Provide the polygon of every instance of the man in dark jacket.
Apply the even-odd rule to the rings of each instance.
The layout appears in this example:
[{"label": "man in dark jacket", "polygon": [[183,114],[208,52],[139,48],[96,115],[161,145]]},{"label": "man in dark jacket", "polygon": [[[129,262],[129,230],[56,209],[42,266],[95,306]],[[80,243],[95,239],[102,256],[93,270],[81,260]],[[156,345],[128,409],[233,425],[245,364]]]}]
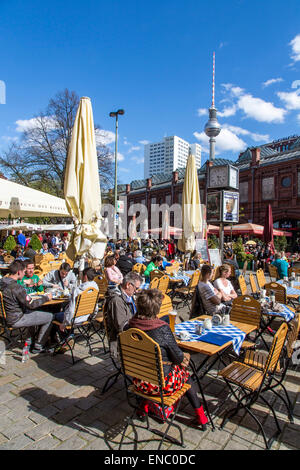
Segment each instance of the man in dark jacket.
[{"label": "man in dark jacket", "polygon": [[116,266],[118,267],[122,274],[124,276],[130,272],[136,263],[132,257],[132,255],[128,253],[120,252],[120,256],[117,262]]},{"label": "man in dark jacket", "polygon": [[6,312],[8,326],[16,328],[28,328],[32,330],[30,327],[40,326],[36,342],[32,348],[32,353],[39,353],[45,351],[45,344],[48,338],[52,324],[53,317],[52,313],[36,310],[46,302],[52,299],[52,294],[43,295],[37,300],[32,300],[24,288],[16,282],[24,278],[25,270],[25,264],[21,261],[15,260],[9,267],[9,276],[0,280],[0,290],[3,296],[4,307]]},{"label": "man in dark jacket", "polygon": [[121,285],[114,289],[108,292],[104,307],[104,312],[106,319],[107,330],[110,349],[112,356],[117,357],[117,340],[118,334],[128,327],[129,320],[136,313],[136,309],[133,297],[137,290],[139,289],[142,282],[142,278],[138,273],[130,272],[124,277]]}]

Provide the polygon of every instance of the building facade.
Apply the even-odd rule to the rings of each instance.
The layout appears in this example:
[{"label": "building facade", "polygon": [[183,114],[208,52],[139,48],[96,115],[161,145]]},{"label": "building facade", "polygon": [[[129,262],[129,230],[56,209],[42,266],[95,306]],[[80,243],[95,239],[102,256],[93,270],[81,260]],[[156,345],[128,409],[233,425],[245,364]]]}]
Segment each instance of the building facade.
[{"label": "building facade", "polygon": [[144,147],[144,178],[148,178],[154,175],[167,172],[168,173],[174,171],[178,168],[185,168],[190,150],[195,156],[197,169],[201,167],[201,145],[197,144],[198,143],[191,144],[177,136],[169,136],[171,137],[166,137],[160,142],[146,144]]},{"label": "building facade", "polygon": [[[239,169],[240,215],[240,223],[250,222],[263,225],[267,206],[271,204],[273,212],[274,227],[283,229],[292,233],[294,239],[300,236],[300,136],[294,136],[282,139],[254,148],[248,148],[245,152],[241,153],[236,161],[218,158],[214,160],[214,165],[222,165],[230,163]],[[166,204],[170,206],[176,203],[181,204],[182,200],[182,192],[185,172],[185,168],[180,168],[174,171],[158,174],[143,180],[133,181],[125,186],[126,190],[119,193],[127,198],[127,205],[128,209],[132,204],[140,203],[147,206],[149,216],[148,223],[151,228],[151,204]],[[206,177],[207,165],[211,164],[207,160],[198,171],[201,202],[206,203]],[[172,212],[170,218],[170,225],[173,225]],[[160,227],[162,219],[162,214],[160,214]]]}]

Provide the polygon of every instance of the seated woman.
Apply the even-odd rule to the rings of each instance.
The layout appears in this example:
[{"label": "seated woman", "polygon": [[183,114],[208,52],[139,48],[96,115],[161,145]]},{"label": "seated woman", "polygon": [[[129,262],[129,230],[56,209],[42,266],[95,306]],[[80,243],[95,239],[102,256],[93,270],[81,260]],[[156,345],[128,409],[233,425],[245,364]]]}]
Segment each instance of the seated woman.
[{"label": "seated woman", "polygon": [[201,257],[201,253],[197,253],[196,251],[192,254],[190,262],[190,267],[192,270],[196,270],[200,268],[201,266],[201,262],[202,258]]},{"label": "seated woman", "polygon": [[231,266],[227,264],[223,264],[223,265],[219,267],[220,277],[214,281],[214,287],[220,292],[222,297],[221,300],[228,304],[232,302],[232,300],[236,298],[237,297],[237,293],[236,293],[232,284],[228,278],[230,277],[231,273]]},{"label": "seated woman", "polygon": [[147,282],[150,281],[150,274],[152,270],[158,269],[162,266],[163,260],[163,259],[161,256],[157,255],[152,258],[152,260],[147,266],[146,270],[145,270],[143,275],[145,276]]},{"label": "seated woman", "polygon": [[123,279],[123,276],[121,272],[117,266],[116,267],[116,262],[117,262],[114,256],[115,255],[110,255],[105,258],[105,260],[104,265],[106,278],[109,284],[109,286],[116,286],[122,283]]},{"label": "seated woman", "polygon": [[[197,425],[202,425],[202,429],[205,429],[207,421],[204,411],[196,392],[195,385],[189,376],[187,368],[190,356],[188,353],[184,353],[178,346],[169,325],[157,317],[162,303],[163,295],[158,289],[145,290],[138,294],[136,302],[137,312],[129,321],[129,328],[137,328],[145,332],[152,339],[159,344],[162,356],[165,385],[163,392],[166,396],[172,394],[177,390],[180,390],[185,383],[192,385],[186,395],[195,412]],[[152,395],[159,395],[159,387],[148,382],[143,381],[139,379],[134,379],[133,382],[137,390],[145,394]]]}]

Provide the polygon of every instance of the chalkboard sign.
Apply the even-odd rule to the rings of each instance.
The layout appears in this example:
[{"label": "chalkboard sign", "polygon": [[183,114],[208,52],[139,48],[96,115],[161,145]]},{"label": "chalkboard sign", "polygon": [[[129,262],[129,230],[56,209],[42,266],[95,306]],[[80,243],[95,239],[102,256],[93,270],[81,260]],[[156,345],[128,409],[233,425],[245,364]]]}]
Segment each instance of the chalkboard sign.
[{"label": "chalkboard sign", "polygon": [[210,259],[210,264],[215,266],[215,267],[223,265],[222,264],[221,256],[220,254],[220,250],[218,249],[210,249],[208,250]]},{"label": "chalkboard sign", "polygon": [[209,261],[209,257],[207,240],[203,239],[196,239],[196,244],[195,248],[197,252],[201,254],[201,258],[205,261]]}]

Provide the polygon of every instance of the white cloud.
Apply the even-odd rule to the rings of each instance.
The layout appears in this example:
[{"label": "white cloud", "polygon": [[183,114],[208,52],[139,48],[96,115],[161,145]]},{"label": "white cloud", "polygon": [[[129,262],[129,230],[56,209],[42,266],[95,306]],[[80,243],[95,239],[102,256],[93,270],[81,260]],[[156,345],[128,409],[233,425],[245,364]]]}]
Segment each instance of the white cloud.
[{"label": "white cloud", "polygon": [[254,133],[243,128],[226,124],[224,124],[222,129],[227,129],[233,133],[237,135],[242,135],[249,136],[253,141],[258,142],[264,141],[266,142],[270,140],[270,136],[266,134],[267,135],[257,134],[259,133]]},{"label": "white cloud", "polygon": [[278,108],[274,106],[272,102],[267,102],[259,98],[255,98],[250,94],[246,94],[239,97],[237,105],[245,113],[247,117],[250,117],[260,122],[267,122],[269,123],[274,122],[278,122],[280,123],[284,121],[284,118],[287,111],[282,108]]},{"label": "white cloud", "polygon": [[114,142],[115,142],[115,133],[112,132],[107,130],[101,129],[96,129],[95,132],[96,145],[99,146],[106,146]]},{"label": "white cloud", "polygon": [[15,142],[19,140],[19,138],[18,137],[6,136],[2,136],[1,139],[2,140],[7,143]]},{"label": "white cloud", "polygon": [[280,99],[284,102],[285,106],[288,110],[291,110],[300,109],[300,94],[299,96],[300,90],[298,91],[290,92],[278,92],[277,94]]},{"label": "white cloud", "polygon": [[[19,132],[29,131],[29,130],[33,129],[39,125],[39,120],[42,118],[30,118],[32,119],[24,120],[17,120],[16,122],[17,128],[16,126],[16,131]],[[56,127],[56,121],[50,116],[44,116],[43,120],[48,130],[55,129]]]},{"label": "white cloud", "polygon": [[133,146],[128,150],[128,154],[133,152],[136,151],[140,150],[142,148],[139,146]]},{"label": "white cloud", "polygon": [[292,58],[294,62],[300,61],[300,34],[299,34],[288,44],[292,47],[292,51],[291,58]]},{"label": "white cloud", "polygon": [[150,141],[148,140],[142,140],[138,142],[141,143],[139,144],[146,145],[150,143]]},{"label": "white cloud", "polygon": [[208,114],[208,110],[204,108],[200,108],[197,110],[197,114],[199,117],[202,116],[207,115]]},{"label": "white cloud", "polygon": [[[230,130],[226,128],[223,128],[220,133],[216,140],[216,154],[220,154],[222,152],[230,152],[228,151],[236,152],[240,152],[246,148],[247,148],[247,144],[240,138]],[[207,153],[208,147],[209,139],[204,132],[200,133],[196,132],[193,134],[203,145],[202,150]]]},{"label": "white cloud", "polygon": [[131,157],[131,160],[134,161],[138,164],[144,163],[144,157]]},{"label": "white cloud", "polygon": [[219,111],[218,114],[221,117],[229,117],[235,115],[237,110],[237,106],[235,105],[233,105],[229,107],[223,109],[223,111]]},{"label": "white cloud", "polygon": [[273,78],[275,79],[270,79],[263,83],[263,87],[267,87],[273,84],[282,82],[284,80],[281,78],[275,78],[277,79]]}]

